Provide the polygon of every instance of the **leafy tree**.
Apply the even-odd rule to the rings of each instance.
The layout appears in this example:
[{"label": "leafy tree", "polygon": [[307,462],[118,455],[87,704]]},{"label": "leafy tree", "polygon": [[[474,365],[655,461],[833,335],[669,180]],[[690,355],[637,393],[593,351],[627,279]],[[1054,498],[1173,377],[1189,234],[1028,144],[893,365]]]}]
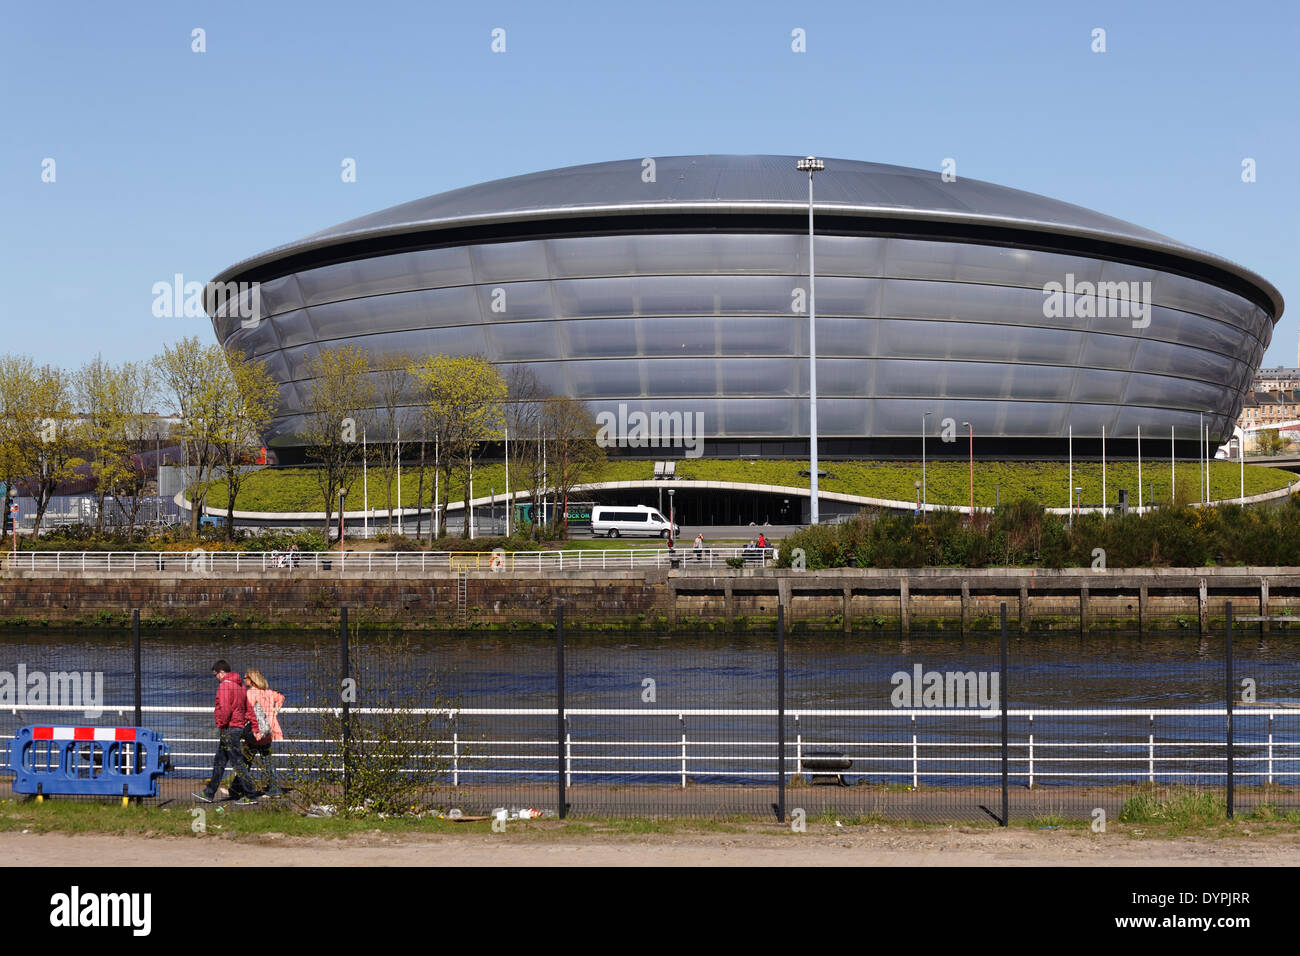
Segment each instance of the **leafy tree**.
[{"label": "leafy tree", "polygon": [[307,364],[307,375],[311,382],[308,392],[304,425],[300,434],[311,456],[320,464],[314,473],[322,496],[327,530],[330,525],[338,493],[351,490],[361,467],[361,424],[364,414],[373,407],[375,390],[369,375],[371,365],[366,353],[355,345],[321,349]]},{"label": "leafy tree", "polygon": [[542,427],[548,443],[548,475],[560,505],[555,519],[564,523],[567,534],[567,503],[573,491],[583,484],[591,481],[597,469],[605,461],[605,451],[596,443],[597,423],[589,408],[583,403],[570,398],[555,398],[547,402],[542,413]]},{"label": "leafy tree", "polygon": [[1287,450],[1292,445],[1292,440],[1281,435],[1278,429],[1264,429],[1258,433],[1257,446],[1260,454],[1271,456],[1279,454]]},{"label": "leafy tree", "polygon": [[188,497],[193,504],[190,515],[191,533],[197,534],[207,490],[213,484],[212,469],[218,462],[223,411],[223,388],[228,381],[227,359],[220,346],[214,344],[203,346],[196,337],[189,337],[172,346],[165,346],[162,354],[155,359],[155,367],[163,394],[173,413],[180,418],[180,424],[173,434],[180,438],[184,450]]},{"label": "leafy tree", "polygon": [[[385,490],[385,499],[388,516],[387,529],[391,534],[394,524],[394,499],[393,492],[401,454],[403,433],[409,442],[415,438],[418,415],[409,405],[412,383],[411,366],[413,361],[408,355],[385,355],[373,364],[373,377],[375,382],[378,405],[376,412],[376,428],[371,439],[377,443],[374,453],[379,463]],[[402,527],[399,514],[397,526]]]},{"label": "leafy tree", "polygon": [[221,383],[218,417],[213,430],[217,464],[222,468],[227,500],[225,531],[226,541],[234,541],[234,511],[239,490],[249,472],[242,470],[245,464],[260,448],[261,434],[269,423],[278,403],[278,388],[262,362],[250,359],[235,348],[227,351],[227,367]]},{"label": "leafy tree", "polygon": [[474,452],[480,442],[500,438],[504,425],[503,404],[507,395],[507,387],[499,371],[481,356],[452,357],[440,355],[429,357],[411,367],[411,373],[419,384],[427,420],[440,447],[439,466],[444,476],[443,491],[449,493],[452,476],[458,467],[465,473],[464,499],[464,535],[469,535],[469,504]]},{"label": "leafy tree", "polygon": [[74,476],[77,468],[85,463],[78,455],[82,438],[80,425],[75,416],[71,380],[67,374],[53,366],[36,366],[31,357],[6,355],[0,360],[0,473],[11,487],[23,482],[34,497],[37,509],[33,537],[39,536],[42,521],[57,487]]}]

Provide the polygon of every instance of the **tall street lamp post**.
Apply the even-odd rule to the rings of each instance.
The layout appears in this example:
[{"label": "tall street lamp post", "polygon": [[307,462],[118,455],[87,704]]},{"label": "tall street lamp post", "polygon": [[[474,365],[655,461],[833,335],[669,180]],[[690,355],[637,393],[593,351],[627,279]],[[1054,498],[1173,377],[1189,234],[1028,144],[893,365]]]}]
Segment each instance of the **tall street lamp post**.
[{"label": "tall street lamp post", "polygon": [[926,435],[928,428],[928,417],[933,413],[927,410],[923,415],[921,436],[922,440],[922,466],[920,510],[922,516],[924,516],[925,506],[927,502],[926,493]]},{"label": "tall street lamp post", "polygon": [[970,490],[970,519],[973,523],[974,515],[973,480],[973,425],[968,422],[963,422],[962,426],[968,428],[969,440],[969,462]]},{"label": "tall street lamp post", "polygon": [[808,173],[809,208],[809,351],[810,375],[809,398],[810,424],[810,524],[819,524],[818,469],[818,450],[816,365],[815,314],[815,290],[813,207],[813,174],[824,169],[824,161],[810,156],[798,161],[797,169]]}]

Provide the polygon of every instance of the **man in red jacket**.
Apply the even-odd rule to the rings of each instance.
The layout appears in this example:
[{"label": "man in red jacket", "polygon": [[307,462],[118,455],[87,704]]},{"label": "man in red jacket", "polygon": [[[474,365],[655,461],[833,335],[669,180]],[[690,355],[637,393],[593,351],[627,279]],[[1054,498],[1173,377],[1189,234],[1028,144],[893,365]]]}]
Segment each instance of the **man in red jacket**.
[{"label": "man in red jacket", "polygon": [[[223,658],[213,665],[212,671],[218,683],[214,713],[215,724],[220,735],[211,777],[203,791],[191,794],[194,798],[203,802],[213,802],[217,793],[228,762],[233,766],[239,786],[245,795],[256,793],[242,751],[242,736],[248,720],[246,695],[240,675],[232,671],[229,664]],[[257,802],[243,795],[235,802],[240,805],[249,805]]]}]

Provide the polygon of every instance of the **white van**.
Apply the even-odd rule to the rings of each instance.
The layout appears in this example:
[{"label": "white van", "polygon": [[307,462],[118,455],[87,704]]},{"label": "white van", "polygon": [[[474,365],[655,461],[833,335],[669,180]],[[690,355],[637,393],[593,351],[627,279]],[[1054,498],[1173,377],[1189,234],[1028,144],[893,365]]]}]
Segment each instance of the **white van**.
[{"label": "white van", "polygon": [[645,505],[623,506],[598,506],[593,507],[591,515],[591,527],[593,536],[606,536],[612,538],[623,536],[655,536],[667,538],[669,534],[669,521],[656,509]]}]

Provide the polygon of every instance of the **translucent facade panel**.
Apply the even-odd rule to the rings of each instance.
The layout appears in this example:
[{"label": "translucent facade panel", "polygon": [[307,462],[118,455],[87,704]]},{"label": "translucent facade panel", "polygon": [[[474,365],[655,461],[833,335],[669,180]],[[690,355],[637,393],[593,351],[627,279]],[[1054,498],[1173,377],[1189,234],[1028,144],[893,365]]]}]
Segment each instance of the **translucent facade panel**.
[{"label": "translucent facade panel", "polygon": [[636,279],[609,278],[568,281],[556,281],[551,284],[557,317],[603,317],[633,315],[638,313]]},{"label": "translucent facade panel", "polygon": [[271,315],[302,308],[304,304],[299,288],[297,275],[290,275],[261,283],[260,290],[263,309],[267,314]]},{"label": "translucent facade panel", "polygon": [[304,301],[308,305],[381,294],[471,284],[474,278],[470,268],[470,252],[465,246],[445,249],[425,250],[357,260],[304,271],[298,275]]},{"label": "translucent facade panel", "polygon": [[551,318],[556,315],[549,282],[511,282],[500,285],[478,285],[476,289],[481,314],[486,321],[505,322],[533,319]]},{"label": "translucent facade panel", "polygon": [[507,242],[478,244],[468,247],[475,281],[480,283],[505,282],[549,278],[545,243],[541,240],[527,240]]},{"label": "translucent facade panel", "polygon": [[1188,348],[1148,340],[1140,342],[1133,370],[1159,372],[1200,379],[1219,384],[1224,384],[1233,381],[1239,370],[1239,363],[1228,357],[1198,349]]},{"label": "translucent facade panel", "polygon": [[1034,365],[1005,366],[1011,372],[1003,380],[999,397],[1022,400],[1053,400],[1068,401],[1072,398],[1076,371],[1070,368]]},{"label": "translucent facade panel", "polygon": [[1119,335],[1105,335],[1093,334],[1085,337],[1082,357],[1079,363],[1085,366],[1098,368],[1127,369],[1131,367],[1141,340]]},{"label": "translucent facade panel", "polygon": [[277,336],[282,346],[287,348],[303,345],[315,341],[316,335],[312,327],[305,309],[301,309],[277,315],[268,320],[275,325]]},{"label": "translucent facade panel", "polygon": [[[818,315],[857,316],[865,317],[878,315],[881,307],[880,280],[861,278],[819,277],[816,282],[816,307]],[[794,280],[802,289],[807,287],[806,279]]]},{"label": "translucent facade panel", "polygon": [[644,363],[637,360],[607,360],[599,361],[563,363],[564,369],[563,374],[572,395],[580,399],[612,397],[635,397],[645,394],[643,383]]},{"label": "translucent facade panel", "polygon": [[552,359],[561,354],[559,332],[556,322],[534,322],[496,325],[492,324],[484,326],[488,351],[494,361],[517,361],[531,359],[543,360]]},{"label": "translucent facade panel", "polygon": [[633,248],[637,273],[644,276],[724,273],[761,273],[789,274],[795,266],[799,237],[787,235],[707,234],[681,234],[677,235],[651,235],[635,237]]},{"label": "translucent facade panel", "polygon": [[818,406],[818,434],[842,436],[860,436],[867,434],[870,402],[860,399],[830,397],[824,400],[819,395]]},{"label": "translucent facade panel", "polygon": [[868,357],[878,353],[878,326],[891,320],[835,318],[823,318],[819,316],[817,322],[817,350],[819,356]]},{"label": "translucent facade panel", "polygon": [[882,359],[876,362],[875,383],[875,395],[885,397],[906,397],[944,394],[942,387],[947,363],[927,361],[890,361]]},{"label": "translucent facade panel", "polygon": [[[869,397],[874,391],[874,362],[851,359],[824,359],[819,355],[817,363],[819,406],[820,411],[821,396],[844,396]],[[804,360],[793,363],[797,374],[797,394],[805,396],[809,393],[808,362]]]},{"label": "translucent facade panel", "polygon": [[[815,248],[817,276],[853,276],[876,277],[884,275],[884,250],[888,240],[876,237],[854,237],[817,235]],[[806,238],[801,238],[796,248],[795,274],[806,276],[808,271]]]},{"label": "translucent facade panel", "polygon": [[566,348],[559,354],[570,357],[630,357],[638,355],[637,338],[638,321],[633,319],[599,319],[597,320],[571,321],[559,323],[561,340],[566,343]]},{"label": "translucent facade panel", "polygon": [[1135,375],[1124,396],[1124,403],[1140,405],[1159,405],[1207,409],[1215,407],[1223,399],[1223,390],[1219,387],[1208,383],[1166,376],[1153,376]]},{"label": "translucent facade panel", "polygon": [[652,360],[645,363],[646,394],[650,396],[662,395],[672,397],[693,395],[702,396],[714,396],[718,394],[718,374],[716,361],[709,359],[697,360]]},{"label": "translucent facade panel", "polygon": [[[720,434],[739,436],[785,436],[795,434],[796,404],[802,404],[806,409],[806,402],[798,403],[792,399],[771,399],[748,398],[723,400],[720,404],[722,423]],[[706,434],[712,433],[707,424],[710,420],[706,419]]]},{"label": "translucent facade panel", "polygon": [[1233,326],[1200,316],[1156,306],[1152,311],[1150,325],[1144,330],[1134,330],[1134,335],[1204,348],[1228,354],[1239,355],[1257,344],[1257,340]]},{"label": "translucent facade panel", "polygon": [[[806,320],[792,315],[788,318],[761,317],[749,318],[723,318],[716,323],[718,335],[718,351],[724,355],[785,355],[798,354],[798,337],[795,332],[801,325],[806,326]],[[819,336],[822,330],[822,323],[819,319],[818,326]]]},{"label": "translucent facade panel", "polygon": [[550,258],[554,276],[559,278],[612,276],[636,274],[635,248],[638,236],[610,236],[606,237],[589,237],[559,238],[548,240]]},{"label": "translucent facade panel", "polygon": [[473,286],[447,289],[422,291],[367,298],[312,307],[307,311],[318,340],[324,340],[356,334],[403,331],[432,327],[478,323],[480,314]]},{"label": "translucent facade panel", "polygon": [[1043,314],[1044,296],[1041,290],[1021,289],[967,284],[897,280],[883,280],[882,314],[891,318],[932,318],[953,319],[971,322],[1006,323],[1081,329],[1087,328],[1088,318],[1074,317],[1045,318]]},{"label": "translucent facade panel", "polygon": [[1230,321],[1246,329],[1251,328],[1256,307],[1246,299],[1219,287],[1184,276],[1163,272],[1155,274],[1153,281],[1153,297],[1159,305]]},{"label": "translucent facade panel", "polygon": [[1085,368],[1081,368],[1075,373],[1072,394],[1073,399],[1081,402],[1118,403],[1122,402],[1129,386],[1131,373],[1126,372]]},{"label": "translucent facade panel", "polygon": [[742,361],[726,361],[715,363],[719,373],[722,393],[727,396],[794,396],[796,392],[797,373],[795,367],[796,359],[753,358]]},{"label": "translucent facade panel", "polygon": [[253,327],[243,328],[236,324],[235,330],[224,339],[225,346],[238,349],[250,355],[261,355],[281,347],[274,323],[270,318],[257,322]]},{"label": "translucent facade panel", "polygon": [[650,356],[672,356],[713,355],[716,351],[717,328],[718,320],[699,318],[690,319],[674,318],[639,319],[639,330],[642,347],[642,354]]}]

